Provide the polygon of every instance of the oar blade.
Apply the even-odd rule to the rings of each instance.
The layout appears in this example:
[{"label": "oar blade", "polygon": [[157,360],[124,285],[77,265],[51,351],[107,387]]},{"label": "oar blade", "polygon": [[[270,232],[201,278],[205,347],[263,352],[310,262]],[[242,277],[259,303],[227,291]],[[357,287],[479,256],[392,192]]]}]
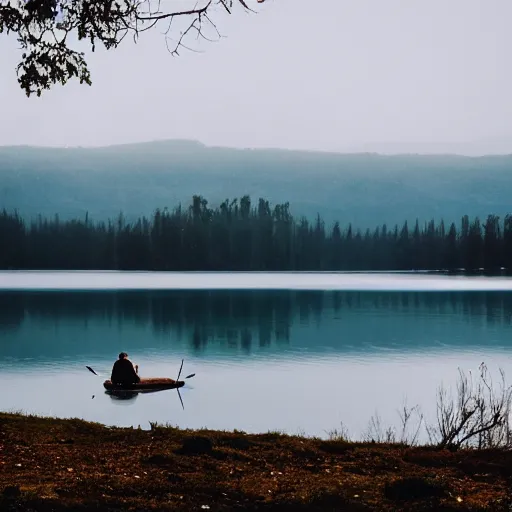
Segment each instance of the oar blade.
[{"label": "oar blade", "polygon": [[87,369],[95,375],[99,375],[89,366],[86,366]]},{"label": "oar blade", "polygon": [[181,373],[183,366],[184,361],[183,358],[181,364],[177,379],[176,380],[178,381],[181,374]]}]

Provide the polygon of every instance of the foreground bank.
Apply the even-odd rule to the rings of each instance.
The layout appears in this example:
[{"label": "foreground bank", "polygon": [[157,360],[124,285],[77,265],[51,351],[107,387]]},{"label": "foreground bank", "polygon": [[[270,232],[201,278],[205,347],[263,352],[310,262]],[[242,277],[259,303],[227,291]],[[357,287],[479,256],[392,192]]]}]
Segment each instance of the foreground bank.
[{"label": "foreground bank", "polygon": [[93,510],[102,512],[121,510],[219,510],[314,510],[323,511],[472,510],[509,511],[512,504],[512,452],[463,450],[455,452],[430,448],[409,448],[404,446],[319,440],[275,434],[255,435],[214,431],[187,431],[171,428],[154,427],[151,431],[107,427],[78,420],[64,420],[0,413],[0,510],[5,511],[50,511]]}]

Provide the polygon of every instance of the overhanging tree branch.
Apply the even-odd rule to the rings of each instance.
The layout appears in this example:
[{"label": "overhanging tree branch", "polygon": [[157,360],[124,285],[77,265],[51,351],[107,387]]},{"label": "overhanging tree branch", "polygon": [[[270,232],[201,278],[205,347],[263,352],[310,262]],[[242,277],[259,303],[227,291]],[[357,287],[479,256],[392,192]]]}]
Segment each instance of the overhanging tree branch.
[{"label": "overhanging tree branch", "polygon": [[[68,47],[69,34],[75,35],[78,41],[87,41],[94,52],[99,41],[108,50],[115,48],[131,33],[136,42],[141,34],[156,27],[162,20],[170,24],[165,32],[166,43],[172,54],[177,55],[180,48],[185,48],[184,39],[193,31],[200,38],[211,41],[203,32],[206,25],[212,27],[219,38],[220,34],[209,15],[215,7],[219,7],[230,15],[237,4],[244,10],[251,11],[246,0],[198,0],[190,9],[176,10],[162,8],[163,0],[67,0],[0,0],[0,33],[15,34],[23,52],[21,61],[17,67],[18,82],[28,96],[35,93],[38,97],[45,90],[57,83],[65,84],[70,78],[78,78],[81,83],[91,84],[91,78],[84,54]],[[190,18],[187,28],[181,33],[175,46],[169,48],[168,41],[172,21],[177,18]],[[260,4],[266,0],[255,0]]]}]

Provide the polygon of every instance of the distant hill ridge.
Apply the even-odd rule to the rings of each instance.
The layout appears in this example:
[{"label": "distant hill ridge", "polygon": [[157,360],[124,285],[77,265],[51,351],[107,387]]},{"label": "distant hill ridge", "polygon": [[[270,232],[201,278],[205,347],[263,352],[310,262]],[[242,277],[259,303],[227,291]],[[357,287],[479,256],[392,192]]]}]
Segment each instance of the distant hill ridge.
[{"label": "distant hill ridge", "polygon": [[502,216],[512,211],[512,155],[466,156],[451,154],[442,155],[355,153],[337,153],[272,149],[238,149],[208,146],[192,140],[172,140],[89,148],[78,147],[62,148],[24,146],[0,147],[0,208],[17,209],[24,216],[32,217],[40,213],[46,216],[58,214],[63,218],[82,216],[88,211],[90,218],[97,220],[116,217],[121,210],[128,217],[152,213],[156,208],[173,207],[180,203],[187,206],[193,194],[200,194],[215,205],[225,199],[250,195],[255,204],[260,196],[274,203],[289,201],[293,215],[313,218],[318,212],[328,223],[338,219],[343,225],[350,223],[363,229],[385,223],[392,225],[406,220],[413,222],[418,217],[421,222],[431,219],[459,222],[462,215],[486,217],[490,213]]}]

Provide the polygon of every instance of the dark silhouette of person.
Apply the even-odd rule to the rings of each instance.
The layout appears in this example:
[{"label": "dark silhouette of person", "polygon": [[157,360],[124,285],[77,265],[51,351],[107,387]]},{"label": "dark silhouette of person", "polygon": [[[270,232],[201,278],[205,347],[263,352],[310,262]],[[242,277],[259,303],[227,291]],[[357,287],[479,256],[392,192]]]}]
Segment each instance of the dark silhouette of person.
[{"label": "dark silhouette of person", "polygon": [[118,360],[113,365],[111,376],[111,381],[113,385],[128,386],[140,382],[140,378],[137,373],[138,371],[138,366],[134,366],[132,362],[128,358],[128,354],[124,352],[120,352]]}]

